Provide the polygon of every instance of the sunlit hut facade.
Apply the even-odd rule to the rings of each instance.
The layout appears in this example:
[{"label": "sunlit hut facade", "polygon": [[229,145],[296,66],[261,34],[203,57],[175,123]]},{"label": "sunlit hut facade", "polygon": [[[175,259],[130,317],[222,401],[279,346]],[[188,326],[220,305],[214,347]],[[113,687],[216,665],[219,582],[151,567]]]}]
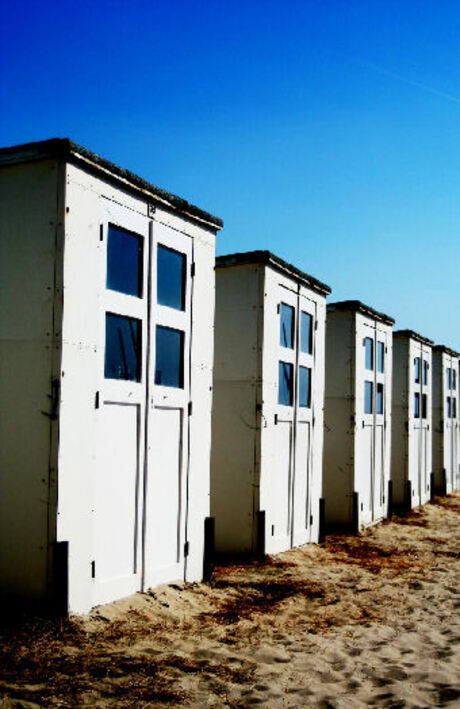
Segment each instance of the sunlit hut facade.
[{"label": "sunlit hut facade", "polygon": [[410,330],[400,330],[393,333],[393,366],[391,476],[393,483],[393,501],[395,506],[409,510],[428,501],[431,493],[432,451],[432,350],[433,342]]},{"label": "sunlit hut facade", "polygon": [[215,540],[217,553],[274,553],[318,539],[323,437],[325,302],[329,287],[267,251],[256,251],[219,257],[216,262],[216,301],[215,356],[211,472],[211,512],[215,520]]},{"label": "sunlit hut facade", "polygon": [[358,301],[352,300],[328,304],[327,309],[326,344],[325,430],[324,447],[323,486],[326,524],[328,528],[359,530],[384,518],[388,513],[390,468],[391,431],[392,333],[393,319]]},{"label": "sunlit hut facade", "polygon": [[78,612],[164,581],[202,579],[204,522],[209,513],[209,483],[213,342],[215,237],[222,221],[99,157],[68,140],[55,140],[0,150],[2,208],[1,227],[3,303],[0,318],[1,400],[0,493],[0,588],[8,597]]},{"label": "sunlit hut facade", "polygon": [[459,420],[458,401],[459,383],[458,379],[459,363],[460,354],[443,345],[438,345],[433,348],[433,464],[435,491],[442,494],[450,493],[454,490],[460,488],[459,436],[458,429]]}]

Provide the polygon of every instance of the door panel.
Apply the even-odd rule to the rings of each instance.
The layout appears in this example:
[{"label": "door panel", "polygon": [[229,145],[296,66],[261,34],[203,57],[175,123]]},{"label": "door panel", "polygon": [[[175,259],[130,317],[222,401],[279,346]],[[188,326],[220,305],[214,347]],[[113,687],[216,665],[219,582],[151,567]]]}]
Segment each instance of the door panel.
[{"label": "door panel", "polygon": [[424,504],[428,498],[429,473],[430,473],[428,462],[428,439],[429,433],[426,427],[423,427],[421,432],[422,436],[421,447],[421,469],[420,492],[419,504]]},{"label": "door panel", "polygon": [[372,424],[366,424],[362,429],[359,441],[359,454],[360,458],[359,465],[360,474],[359,499],[362,506],[361,516],[364,523],[367,524],[372,520],[372,481],[373,459],[373,428]]},{"label": "door panel", "polygon": [[146,485],[146,501],[145,546],[144,554],[146,571],[145,578],[146,588],[157,582],[158,576],[167,577],[169,573],[173,573],[181,557],[180,547],[183,542],[182,533],[182,523],[185,511],[182,497],[183,481],[183,411],[179,409],[168,409],[154,408],[151,417],[152,434],[149,443],[149,456],[152,462],[148,469]]},{"label": "door panel", "polygon": [[275,474],[272,491],[273,497],[273,514],[271,523],[273,526],[272,532],[273,542],[281,548],[286,548],[287,538],[290,533],[290,521],[291,513],[290,506],[292,443],[292,421],[278,421],[275,431],[275,444],[276,448],[275,469]]},{"label": "door panel", "polygon": [[411,506],[418,505],[420,497],[420,485],[423,461],[421,447],[422,430],[420,423],[415,423],[412,430],[409,443],[410,449],[409,461],[410,471],[410,478],[412,489],[412,498],[410,501]]},{"label": "door panel", "polygon": [[[95,528],[97,568],[98,577],[102,582],[131,575],[136,572],[136,545],[138,529],[137,503],[139,474],[138,465],[138,406],[114,404],[105,404],[101,412],[100,444],[101,448],[96,483],[96,505],[98,512]],[[111,445],[105,445],[109,440]]]},{"label": "door panel", "polygon": [[296,444],[295,467],[294,489],[293,500],[293,546],[304,544],[308,541],[309,537],[310,499],[310,456],[310,422],[304,422],[300,421],[297,426]]},{"label": "door panel", "polygon": [[373,521],[381,519],[383,515],[383,500],[384,478],[384,425],[377,425],[375,429],[375,450],[374,463],[373,486]]}]

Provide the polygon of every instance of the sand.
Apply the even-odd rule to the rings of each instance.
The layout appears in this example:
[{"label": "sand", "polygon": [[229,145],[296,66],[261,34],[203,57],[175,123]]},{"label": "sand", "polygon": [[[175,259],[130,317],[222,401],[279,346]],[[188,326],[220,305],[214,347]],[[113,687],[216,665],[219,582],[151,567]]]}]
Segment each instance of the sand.
[{"label": "sand", "polygon": [[30,618],[0,631],[0,707],[68,706],[121,707],[183,706],[188,707],[243,707],[260,704],[265,707],[407,707],[460,706],[460,494],[439,498],[405,517],[382,523],[357,536],[328,537],[324,545],[309,545],[260,562],[216,568],[210,584],[164,586],[93,610],[88,616],[58,623]]}]

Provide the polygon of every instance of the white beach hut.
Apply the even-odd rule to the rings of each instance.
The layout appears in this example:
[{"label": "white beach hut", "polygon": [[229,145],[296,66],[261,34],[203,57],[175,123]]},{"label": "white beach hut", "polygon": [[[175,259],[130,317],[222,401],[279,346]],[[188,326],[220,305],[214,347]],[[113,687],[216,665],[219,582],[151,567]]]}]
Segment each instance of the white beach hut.
[{"label": "white beach hut", "polygon": [[438,345],[433,348],[433,465],[435,492],[442,494],[447,494],[460,487],[459,433],[458,428],[459,422],[458,399],[459,382],[458,378],[460,354],[447,347]]},{"label": "white beach hut", "polygon": [[394,319],[352,299],[327,305],[326,347],[325,432],[324,444],[323,487],[326,525],[331,529],[359,529],[383,519],[387,514],[391,496],[389,492],[391,435],[392,328]]},{"label": "white beach hut", "polygon": [[330,288],[267,251],[256,251],[219,257],[216,262],[216,318],[211,470],[211,512],[215,520],[215,543],[217,553],[237,554],[274,553],[318,539],[323,436],[324,356],[325,299]]},{"label": "white beach hut", "polygon": [[0,231],[2,302],[0,317],[0,586],[2,594],[14,599],[83,613],[93,606],[166,581],[201,579],[203,568],[204,519],[209,515],[209,481],[213,345],[215,234],[223,223],[217,218],[135,176],[64,138],[0,150],[1,209]]},{"label": "white beach hut", "polygon": [[432,348],[433,342],[410,330],[402,330],[393,332],[393,366],[391,476],[393,483],[393,502],[395,506],[409,510],[428,501],[431,493],[432,451]]}]

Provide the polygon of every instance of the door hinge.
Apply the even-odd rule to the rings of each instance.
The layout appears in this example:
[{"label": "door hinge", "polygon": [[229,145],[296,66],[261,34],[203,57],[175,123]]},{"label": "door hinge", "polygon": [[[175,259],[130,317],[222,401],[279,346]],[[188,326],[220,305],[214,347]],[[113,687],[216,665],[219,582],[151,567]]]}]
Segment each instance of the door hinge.
[{"label": "door hinge", "polygon": [[98,390],[95,395],[95,409],[99,409],[100,403],[100,394]]},{"label": "door hinge", "polygon": [[313,522],[313,515],[310,515],[310,526],[312,526]]},{"label": "door hinge", "polygon": [[95,560],[91,561],[91,578],[95,578]]},{"label": "door hinge", "polygon": [[188,416],[190,416],[192,415],[192,411],[193,405],[191,400],[189,403],[188,401]]},{"label": "door hinge", "polygon": [[277,307],[277,314],[281,313],[280,312],[280,305],[278,302]]},{"label": "door hinge", "polygon": [[102,223],[100,226],[100,232],[99,236],[100,242],[102,242],[104,238],[104,226]]},{"label": "door hinge", "polygon": [[184,544],[184,557],[188,557],[189,553],[189,541],[186,541]]},{"label": "door hinge", "polygon": [[318,321],[316,318],[314,326],[314,330],[317,331],[318,327]]},{"label": "door hinge", "polygon": [[192,278],[195,276],[195,270],[196,272],[195,264],[194,260],[191,264],[190,269],[190,274]]},{"label": "door hinge", "polygon": [[274,417],[274,424],[277,425],[278,423],[278,414],[275,414]]}]

